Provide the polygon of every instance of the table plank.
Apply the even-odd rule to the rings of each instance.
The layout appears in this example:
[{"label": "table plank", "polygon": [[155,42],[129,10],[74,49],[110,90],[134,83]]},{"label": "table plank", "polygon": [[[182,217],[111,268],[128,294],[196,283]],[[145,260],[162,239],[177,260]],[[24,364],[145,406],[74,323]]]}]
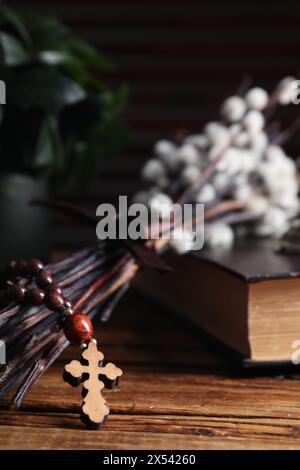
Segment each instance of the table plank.
[{"label": "table plank", "polygon": [[[299,424],[294,420],[289,420],[283,424],[281,420],[250,419],[222,418],[211,419],[164,415],[158,417],[130,415],[111,416],[104,429],[97,431],[88,431],[80,427],[77,414],[65,413],[54,414],[40,413],[36,414],[28,413],[11,414],[2,412],[0,416],[0,448],[23,449],[41,448],[46,449],[113,449],[118,450],[143,448],[144,449],[213,449],[220,448],[241,449],[246,447],[255,449],[274,449],[279,446],[286,449],[299,449]],[[48,431],[45,439],[41,439],[41,435],[45,436],[45,427]]]},{"label": "table plank", "polygon": [[288,375],[243,370],[220,356],[165,311],[132,292],[121,302],[111,322],[97,325],[97,336],[108,360],[113,360],[125,370],[120,389],[104,392],[112,412],[104,427],[98,431],[87,431],[79,420],[80,404],[80,391],[63,382],[61,377],[64,363],[79,353],[70,347],[63,355],[35,385],[25,399],[20,411],[6,410],[7,400],[2,400],[0,412],[0,449],[7,449],[140,449],[275,449],[300,449],[300,404],[299,385],[300,375],[297,369]]}]

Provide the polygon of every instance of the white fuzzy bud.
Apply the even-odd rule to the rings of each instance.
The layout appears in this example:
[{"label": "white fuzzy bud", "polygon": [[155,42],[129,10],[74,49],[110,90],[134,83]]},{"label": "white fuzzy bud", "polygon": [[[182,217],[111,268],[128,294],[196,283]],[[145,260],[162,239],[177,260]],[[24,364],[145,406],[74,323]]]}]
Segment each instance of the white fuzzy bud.
[{"label": "white fuzzy bud", "polygon": [[224,101],[224,102],[221,108],[221,114],[227,121],[231,122],[235,122],[240,121],[243,117],[246,111],[246,104],[244,100],[240,97],[238,96],[233,96],[228,98]]},{"label": "white fuzzy bud", "polygon": [[267,104],[269,99],[268,94],[264,89],[259,87],[257,87],[250,89],[246,94],[245,99],[248,106],[251,109],[260,111],[260,110],[264,109]]},{"label": "white fuzzy bud", "polygon": [[297,169],[295,163],[283,152],[282,148],[271,144],[266,151],[266,161],[260,166],[258,170],[265,182],[269,189],[272,193],[291,191],[298,192]]},{"label": "white fuzzy bud", "polygon": [[257,173],[261,178],[263,182],[264,188],[267,193],[269,196],[277,193],[278,191],[279,180],[278,175],[278,165],[273,163],[271,165],[269,162],[265,161],[257,168]]},{"label": "white fuzzy bud", "polygon": [[208,203],[212,201],[216,198],[216,193],[215,188],[210,184],[208,183],[204,185],[196,197],[196,202],[199,203]]},{"label": "white fuzzy bud", "polygon": [[214,223],[205,226],[205,238],[208,245],[213,248],[218,247],[229,247],[233,245],[234,239],[234,234],[232,229],[229,225],[221,223]]},{"label": "white fuzzy bud", "polygon": [[251,150],[256,153],[263,153],[267,147],[268,143],[268,135],[263,132],[260,132],[250,135],[250,150]]},{"label": "white fuzzy bud", "polygon": [[168,153],[160,155],[160,160],[162,161],[168,172],[172,173],[176,173],[180,169],[182,165],[178,157],[177,152],[176,150],[175,152],[167,154]]},{"label": "white fuzzy bud", "polygon": [[213,178],[213,186],[215,187],[216,191],[222,191],[230,182],[230,177],[225,173],[217,173]]},{"label": "white fuzzy bud", "polygon": [[169,185],[170,183],[169,179],[165,176],[161,176],[161,177],[157,179],[156,183],[157,187],[161,189],[161,190],[165,190]]},{"label": "white fuzzy bud", "polygon": [[152,211],[156,214],[163,219],[169,217],[173,203],[172,199],[167,195],[163,193],[157,193],[156,195],[152,196],[149,200],[149,205]]},{"label": "white fuzzy bud", "polygon": [[154,146],[154,153],[159,157],[161,157],[163,155],[172,153],[176,150],[176,146],[171,141],[165,140],[160,140],[156,142]]},{"label": "white fuzzy bud", "polygon": [[270,162],[274,162],[283,159],[281,158],[286,156],[285,155],[283,149],[279,146],[275,145],[271,145],[266,149],[265,156],[266,154],[266,159],[270,161]]},{"label": "white fuzzy bud", "polygon": [[236,187],[249,184],[248,183],[248,175],[244,173],[240,173],[234,178],[234,182]]},{"label": "white fuzzy bud", "polygon": [[271,207],[266,213],[261,221],[257,225],[254,229],[254,233],[258,236],[278,236],[285,232],[287,228],[287,220],[284,211],[276,207]]},{"label": "white fuzzy bud", "polygon": [[251,133],[253,133],[260,132],[263,128],[265,124],[265,120],[264,117],[259,111],[251,110],[246,115],[243,121],[243,124],[245,128],[246,129]]},{"label": "white fuzzy bud", "polygon": [[190,230],[180,228],[176,228],[172,233],[171,238],[169,245],[176,253],[181,255],[191,250],[194,244],[193,234],[189,231]]},{"label": "white fuzzy bud", "polygon": [[215,160],[216,159],[222,155],[224,151],[224,147],[214,146],[210,148],[207,154],[208,160],[211,161]]},{"label": "white fuzzy bud", "polygon": [[205,149],[208,145],[208,139],[205,135],[201,134],[196,134],[198,135],[191,135],[186,137],[184,143],[191,144],[200,149]]},{"label": "white fuzzy bud", "polygon": [[277,98],[278,102],[282,105],[287,105],[291,103],[296,89],[295,84],[296,80],[292,77],[287,77],[282,80],[279,83],[277,87]]},{"label": "white fuzzy bud", "polygon": [[237,123],[236,124],[232,124],[228,129],[228,131],[231,137],[233,138],[237,136],[242,130],[243,129],[241,125],[242,124]]},{"label": "white fuzzy bud", "polygon": [[198,151],[193,144],[185,144],[178,148],[177,153],[179,161],[184,165],[197,165],[199,162],[199,155]]},{"label": "white fuzzy bud", "polygon": [[217,122],[211,122],[206,125],[204,129],[205,133],[207,136],[209,141],[212,146],[225,147],[229,145],[230,139],[230,135],[227,128],[219,123]]},{"label": "white fuzzy bud", "polygon": [[295,182],[296,178],[296,166],[293,160],[286,155],[281,147],[273,145],[270,145],[265,152],[267,161],[272,165],[271,170],[277,169],[277,171],[280,175],[282,181],[286,177],[291,176]]},{"label": "white fuzzy bud", "polygon": [[241,150],[240,151],[240,168],[242,172],[247,173],[245,174],[250,173],[255,170],[259,161],[260,157],[261,156],[254,153],[249,150],[243,149]]},{"label": "white fuzzy bud", "polygon": [[160,191],[158,187],[156,186],[151,186],[153,187],[149,188],[148,193],[148,202],[149,200],[149,199],[156,195],[160,193]]},{"label": "white fuzzy bud", "polygon": [[200,177],[201,173],[200,169],[196,166],[192,166],[192,165],[185,168],[184,168],[181,174],[181,178],[184,185],[189,186],[194,184]]},{"label": "white fuzzy bud", "polygon": [[154,148],[154,152],[163,163],[168,171],[173,172],[177,171],[178,170],[180,166],[180,162],[177,153],[177,148],[172,142],[165,140],[160,140],[155,144]]},{"label": "white fuzzy bud", "polygon": [[161,161],[156,159],[150,159],[144,166],[142,170],[142,177],[145,181],[152,182],[156,182],[157,179],[165,175],[165,168]]},{"label": "white fuzzy bud", "polygon": [[279,198],[281,199],[276,201],[282,210],[283,209],[287,217],[290,218],[297,216],[299,214],[300,204],[298,197],[292,194],[286,194]]},{"label": "white fuzzy bud", "polygon": [[234,199],[238,200],[239,201],[247,201],[252,197],[253,191],[252,187],[248,184],[243,184],[245,185],[240,185],[236,187],[233,193]]},{"label": "white fuzzy bud", "polygon": [[132,201],[133,204],[138,203],[143,204],[147,204],[149,199],[149,192],[145,190],[140,190],[142,191],[139,191],[133,196]]},{"label": "white fuzzy bud", "polygon": [[218,170],[221,171],[225,172],[229,175],[233,175],[239,172],[241,169],[242,162],[241,161],[241,150],[232,147],[226,150],[222,158],[218,164]]},{"label": "white fuzzy bud", "polygon": [[268,199],[262,196],[256,195],[251,198],[247,203],[246,207],[246,211],[250,213],[251,215],[259,217],[266,213],[269,207]]},{"label": "white fuzzy bud", "polygon": [[241,132],[234,137],[234,142],[233,140],[234,145],[240,148],[242,148],[248,145],[250,139],[248,133],[244,131],[245,132]]}]

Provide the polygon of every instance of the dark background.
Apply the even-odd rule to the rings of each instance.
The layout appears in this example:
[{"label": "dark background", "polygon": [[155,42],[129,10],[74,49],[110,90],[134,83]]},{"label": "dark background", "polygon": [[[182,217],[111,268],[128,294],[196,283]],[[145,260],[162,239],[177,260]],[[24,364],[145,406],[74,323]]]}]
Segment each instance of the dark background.
[{"label": "dark background", "polygon": [[133,131],[133,143],[120,158],[105,165],[100,191],[101,197],[111,199],[112,190],[118,193],[133,192],[138,186],[138,171],[144,158],[149,156],[154,140],[163,137],[172,137],[178,128],[184,127],[191,131],[198,131],[207,120],[216,119],[220,100],[235,91],[244,74],[251,73],[255,78],[255,82],[270,89],[282,76],[295,74],[299,71],[300,41],[300,3],[291,0],[267,2],[248,0],[225,1],[219,0],[68,0],[20,0],[3,2],[7,5],[33,9],[40,12],[54,13],[64,20],[75,32],[80,34],[97,46],[115,62],[117,68],[105,76],[113,85],[126,81],[130,88],[130,100],[126,116]]},{"label": "dark background", "polygon": [[[38,12],[57,15],[76,33],[80,34],[107,55],[116,65],[116,69],[102,76],[114,86],[126,81],[130,90],[130,99],[125,116],[133,132],[133,142],[116,158],[105,162],[98,183],[87,191],[66,195],[93,209],[103,201],[115,202],[119,194],[132,194],[141,187],[139,172],[144,160],[150,156],[155,139],[172,137],[182,128],[192,132],[199,132],[206,121],[218,119],[218,112],[222,99],[234,93],[246,73],[255,77],[255,83],[272,90],[278,80],[287,75],[295,75],[299,72],[300,38],[300,3],[291,0],[267,2],[248,0],[183,0],[53,0],[5,1],[6,6],[32,9]],[[80,244],[87,239],[87,231],[80,227],[80,234],[59,218],[60,229],[56,235],[57,239]],[[290,154],[296,157],[300,154],[300,141],[296,137],[290,144]],[[283,110],[290,123],[291,119],[290,110]],[[299,112],[294,105],[294,114]]]}]

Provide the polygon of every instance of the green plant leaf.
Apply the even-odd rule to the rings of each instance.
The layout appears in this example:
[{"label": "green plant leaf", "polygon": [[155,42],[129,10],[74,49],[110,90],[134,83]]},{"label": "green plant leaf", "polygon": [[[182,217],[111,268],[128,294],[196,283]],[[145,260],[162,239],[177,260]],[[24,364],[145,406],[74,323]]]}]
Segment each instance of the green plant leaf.
[{"label": "green plant leaf", "polygon": [[36,152],[33,164],[34,164],[35,168],[40,169],[44,169],[53,165],[55,158],[54,148],[49,127],[48,120],[45,120],[42,125],[39,135],[37,143]]},{"label": "green plant leaf", "polygon": [[56,49],[61,50],[66,36],[67,36],[68,32],[66,28],[57,18],[50,16],[38,15],[30,11],[24,11],[20,15],[27,29],[32,41],[34,51],[37,53],[44,50],[52,50]]},{"label": "green plant leaf", "polygon": [[71,53],[67,51],[49,50],[38,53],[37,58],[39,62],[49,65],[59,67],[69,76],[79,84],[84,87],[88,80],[89,76],[83,64]]},{"label": "green plant leaf", "polygon": [[6,24],[13,27],[13,28],[22,40],[27,47],[31,48],[32,42],[30,36],[22,18],[14,11],[4,6],[0,7],[0,24],[1,30]]},{"label": "green plant leaf", "polygon": [[128,97],[127,87],[122,87],[116,91],[111,90],[109,85],[99,79],[92,71],[112,69],[112,63],[96,49],[81,39],[71,35],[69,31],[57,18],[36,14],[31,11],[17,12],[0,6],[0,77],[6,84],[7,104],[1,108],[4,113],[2,117],[0,107],[0,148],[2,157],[2,169],[29,172],[30,174],[47,176],[51,181],[60,182],[73,177],[78,182],[82,179],[86,183],[97,175],[103,159],[119,152],[120,147],[128,141],[128,130],[119,117]]},{"label": "green plant leaf", "polygon": [[97,69],[109,70],[113,68],[112,62],[108,59],[96,49],[84,41],[78,38],[72,37],[66,39],[64,47],[69,50],[83,62],[87,67],[91,67]]},{"label": "green plant leaf", "polygon": [[37,59],[42,62],[49,65],[54,66],[60,65],[69,64],[69,63],[78,65],[80,63],[73,55],[66,51],[50,50],[46,50],[41,52],[37,55]]},{"label": "green plant leaf", "polygon": [[13,36],[9,34],[4,32],[0,32],[0,43],[3,53],[4,61],[5,65],[10,66],[14,66],[23,64],[29,61],[30,56],[21,43],[18,39]]},{"label": "green plant leaf", "polygon": [[114,115],[116,115],[120,113],[124,108],[128,101],[129,97],[129,90],[128,85],[124,84],[121,86],[115,91],[113,103],[113,109]]},{"label": "green plant leaf", "polygon": [[66,106],[75,104],[86,98],[86,91],[74,81],[63,74],[55,68],[50,66],[37,66],[31,69],[26,69],[9,77],[6,81],[7,89],[7,101],[10,101],[18,106],[25,108],[36,107],[47,111],[56,113],[60,111]]},{"label": "green plant leaf", "polygon": [[48,115],[45,119],[41,127],[37,143],[35,156],[34,161],[34,167],[39,170],[48,170],[48,174],[50,169],[56,169],[60,170],[64,167],[63,154],[63,147],[56,118],[52,115]]},{"label": "green plant leaf", "polygon": [[129,96],[128,88],[125,84],[114,92],[108,90],[108,91],[104,92],[100,95],[100,99],[102,110],[102,121],[107,124],[117,117],[124,108],[128,100],[128,94]]}]

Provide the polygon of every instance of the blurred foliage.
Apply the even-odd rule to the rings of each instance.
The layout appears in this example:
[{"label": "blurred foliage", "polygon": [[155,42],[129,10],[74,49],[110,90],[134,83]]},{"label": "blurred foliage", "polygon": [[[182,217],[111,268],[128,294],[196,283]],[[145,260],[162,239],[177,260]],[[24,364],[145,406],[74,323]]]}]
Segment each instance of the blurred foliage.
[{"label": "blurred foliage", "polygon": [[43,176],[56,183],[60,183],[72,180],[80,183],[87,183],[98,172],[102,158],[111,156],[117,152],[127,143],[129,136],[128,128],[119,116],[127,101],[128,95],[126,86],[113,91],[102,81],[98,78],[99,72],[110,69],[112,65],[109,60],[83,40],[71,34],[60,21],[53,17],[39,16],[31,12],[16,12],[0,6],[0,77],[6,84],[6,104],[0,107],[0,151],[1,157],[0,172],[16,171],[38,176]]}]

